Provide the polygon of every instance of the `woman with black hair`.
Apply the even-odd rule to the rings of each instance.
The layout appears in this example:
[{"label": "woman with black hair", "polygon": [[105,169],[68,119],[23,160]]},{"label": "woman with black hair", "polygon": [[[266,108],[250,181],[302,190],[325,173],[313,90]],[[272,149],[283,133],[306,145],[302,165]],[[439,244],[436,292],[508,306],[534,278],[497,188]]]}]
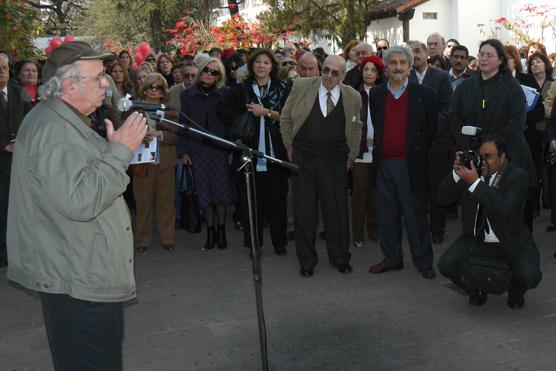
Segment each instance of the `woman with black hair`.
[{"label": "woman with black hair", "polygon": [[[288,80],[280,81],[276,78],[279,67],[273,52],[268,49],[258,49],[251,54],[247,63],[248,73],[246,80],[235,85],[230,93],[219,105],[217,112],[222,121],[231,126],[235,119],[246,112],[250,112],[254,116],[256,124],[256,134],[252,141],[245,144],[269,155],[284,160],[288,159],[279,128],[280,113],[285,103],[292,82]],[[257,187],[256,198],[258,222],[258,238],[262,246],[263,216],[265,209],[268,213],[267,218],[270,225],[271,240],[277,255],[285,255],[287,242],[287,214],[288,172],[260,158],[254,166],[255,170],[253,179]],[[251,247],[247,202],[246,187],[241,173],[237,180],[237,186],[240,194],[244,232],[244,246]],[[234,163],[236,167],[241,166],[241,155],[234,156]]]}]

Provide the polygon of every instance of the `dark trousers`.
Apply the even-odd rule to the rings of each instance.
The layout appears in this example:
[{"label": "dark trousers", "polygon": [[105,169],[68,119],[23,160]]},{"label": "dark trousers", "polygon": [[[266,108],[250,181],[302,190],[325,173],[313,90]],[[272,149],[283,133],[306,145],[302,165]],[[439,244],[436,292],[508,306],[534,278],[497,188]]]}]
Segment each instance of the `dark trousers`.
[{"label": "dark trousers", "polygon": [[430,229],[433,234],[444,235],[446,224],[446,214],[449,207],[439,205],[437,199],[438,190],[441,182],[452,170],[453,158],[452,152],[448,152],[444,153],[429,153],[429,195],[428,200],[430,219]]},{"label": "dark trousers", "polygon": [[403,263],[402,246],[402,232],[401,217],[403,214],[411,253],[414,264],[419,270],[431,268],[433,263],[433,254],[427,220],[427,192],[412,192],[406,160],[381,160],[377,178],[376,205],[378,230],[381,248],[384,255],[384,264],[389,268]]},{"label": "dark trousers", "polygon": [[352,173],[353,184],[352,189],[352,226],[353,240],[357,242],[365,242],[367,237],[376,241],[377,236],[376,227],[374,191],[373,167],[373,163],[361,163],[357,162],[353,164]]},{"label": "dark trousers", "polygon": [[111,371],[122,370],[123,313],[123,306],[122,302],[112,303],[91,302],[76,299],[64,294],[53,294],[41,293],[40,295],[47,334],[55,371],[83,371],[94,370]]},{"label": "dark trousers", "polygon": [[331,156],[321,155],[304,157],[297,154],[294,148],[294,163],[299,164],[299,173],[292,178],[292,182],[294,206],[294,219],[296,250],[300,265],[313,267],[317,264],[318,258],[315,246],[316,232],[319,210],[319,202],[322,211],[329,262],[336,266],[349,263],[350,259],[349,244],[348,188],[347,156]]},{"label": "dark trousers", "polygon": [[[263,246],[263,217],[267,216],[270,226],[270,236],[273,247],[278,248],[287,246],[287,204],[288,182],[287,174],[271,164],[267,164],[267,172],[255,172],[252,177],[256,188],[257,217],[259,245]],[[244,228],[244,246],[250,247],[251,243],[249,217],[247,194],[244,174],[241,172],[237,174],[236,183],[240,196],[242,221]],[[269,212],[265,214],[265,209]]]},{"label": "dark trousers", "polygon": [[493,244],[477,243],[474,238],[467,238],[461,235],[446,252],[443,254],[438,263],[438,268],[441,273],[452,281],[466,292],[470,294],[471,290],[461,281],[461,263],[469,256],[481,256],[490,257],[506,261],[512,272],[512,278],[508,292],[513,295],[517,296],[522,295],[529,289],[536,287],[541,280],[542,276],[540,269],[539,255],[538,250],[532,249],[523,249],[517,257],[510,257],[505,251],[502,245],[498,244],[495,248]]},{"label": "dark trousers", "polygon": [[7,255],[6,239],[7,221],[8,208],[9,194],[9,186],[10,182],[9,178],[7,179],[0,179],[0,257],[6,257]]}]

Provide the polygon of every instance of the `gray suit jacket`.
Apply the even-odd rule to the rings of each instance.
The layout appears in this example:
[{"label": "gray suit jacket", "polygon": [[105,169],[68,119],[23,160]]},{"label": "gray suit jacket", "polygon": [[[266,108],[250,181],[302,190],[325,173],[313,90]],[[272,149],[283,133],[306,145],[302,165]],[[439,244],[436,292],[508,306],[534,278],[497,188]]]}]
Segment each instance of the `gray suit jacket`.
[{"label": "gray suit jacket", "polygon": [[[321,82],[321,77],[315,77],[313,78],[302,78],[296,79],[280,116],[280,129],[284,145],[289,150],[292,146],[293,141],[296,135],[307,119],[317,98],[319,89]],[[360,115],[362,103],[360,94],[352,88],[344,84],[340,83],[341,94],[345,116],[345,125],[346,143],[350,149],[349,158],[354,161],[359,153],[362,128],[362,123],[360,119]]]}]

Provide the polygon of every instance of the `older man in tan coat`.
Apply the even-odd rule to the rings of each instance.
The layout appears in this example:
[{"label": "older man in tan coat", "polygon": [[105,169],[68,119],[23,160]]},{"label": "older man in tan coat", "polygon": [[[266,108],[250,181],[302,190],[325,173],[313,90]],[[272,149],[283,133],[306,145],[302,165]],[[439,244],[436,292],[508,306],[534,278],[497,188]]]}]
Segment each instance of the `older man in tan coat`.
[{"label": "older man in tan coat", "polygon": [[318,260],[315,248],[315,236],[318,219],[318,205],[320,201],[327,236],[326,240],[329,262],[338,268],[341,273],[351,273],[349,246],[348,203],[348,171],[358,154],[362,127],[360,119],[361,99],[359,94],[353,89],[341,83],[345,73],[345,62],[340,56],[330,56],[323,62],[322,77],[296,79],[280,118],[281,132],[284,144],[292,161],[300,166],[299,174],[293,179],[294,214],[295,236],[297,254],[301,267],[300,274],[305,277],[311,277]]}]

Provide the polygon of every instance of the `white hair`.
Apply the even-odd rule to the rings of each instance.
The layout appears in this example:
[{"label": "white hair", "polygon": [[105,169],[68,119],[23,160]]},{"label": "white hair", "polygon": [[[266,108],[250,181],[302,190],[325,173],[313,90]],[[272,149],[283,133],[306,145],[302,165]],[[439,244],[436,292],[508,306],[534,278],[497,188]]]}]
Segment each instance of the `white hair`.
[{"label": "white hair", "polygon": [[202,65],[205,61],[209,59],[210,57],[208,54],[204,53],[199,53],[194,57],[193,62],[196,66],[198,66]]},{"label": "white hair", "polygon": [[63,67],[58,68],[55,74],[39,88],[39,92],[41,99],[56,98],[63,96],[62,81],[69,78],[77,78],[80,74],[80,60],[71,64],[62,66]]},{"label": "white hair", "polygon": [[413,65],[414,61],[414,57],[410,47],[398,45],[384,50],[382,55],[384,62],[386,66],[389,62],[391,55],[395,53],[405,54],[407,57],[408,62],[410,69]]}]

